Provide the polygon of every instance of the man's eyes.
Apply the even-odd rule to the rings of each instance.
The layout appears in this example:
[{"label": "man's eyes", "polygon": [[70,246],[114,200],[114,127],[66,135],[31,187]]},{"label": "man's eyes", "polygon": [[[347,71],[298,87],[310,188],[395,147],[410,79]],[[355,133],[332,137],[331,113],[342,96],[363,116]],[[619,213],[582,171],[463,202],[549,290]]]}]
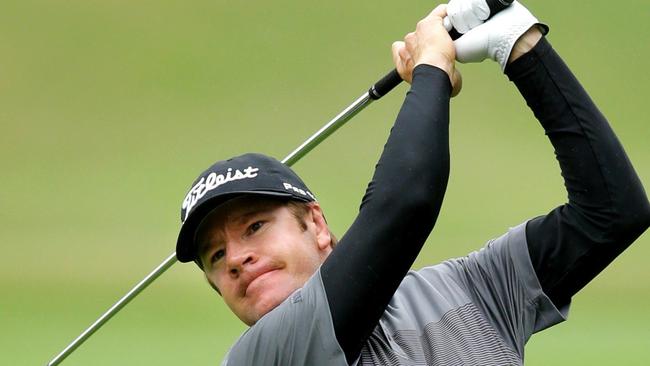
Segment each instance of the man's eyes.
[{"label": "man's eyes", "polygon": [[225,256],[225,250],[223,249],[219,249],[213,254],[211,258],[211,262],[214,263]]},{"label": "man's eyes", "polygon": [[[266,223],[267,222],[263,220],[259,220],[250,224],[246,229],[246,236],[249,236],[254,234],[262,228]],[[210,259],[211,263],[215,263],[219,260],[225,257],[225,249],[220,249],[216,251],[213,254]]]},{"label": "man's eyes", "polygon": [[261,220],[259,221],[254,222],[248,227],[247,232],[248,236],[249,235],[254,233],[261,229],[265,223],[265,222]]}]

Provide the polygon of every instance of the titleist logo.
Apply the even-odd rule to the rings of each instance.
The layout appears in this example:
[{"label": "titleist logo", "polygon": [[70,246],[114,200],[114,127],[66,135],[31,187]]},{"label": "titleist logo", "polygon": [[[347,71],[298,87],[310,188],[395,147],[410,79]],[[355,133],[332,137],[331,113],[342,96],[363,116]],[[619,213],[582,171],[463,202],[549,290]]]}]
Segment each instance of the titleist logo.
[{"label": "titleist logo", "polygon": [[182,209],[185,210],[183,221],[186,220],[191,210],[202,197],[208,192],[226,183],[238,180],[255,178],[259,169],[250,166],[242,171],[238,169],[234,170],[232,168],[228,168],[226,174],[218,174],[215,172],[210,173],[207,177],[202,177],[192,188],[188,193],[182,203]]}]

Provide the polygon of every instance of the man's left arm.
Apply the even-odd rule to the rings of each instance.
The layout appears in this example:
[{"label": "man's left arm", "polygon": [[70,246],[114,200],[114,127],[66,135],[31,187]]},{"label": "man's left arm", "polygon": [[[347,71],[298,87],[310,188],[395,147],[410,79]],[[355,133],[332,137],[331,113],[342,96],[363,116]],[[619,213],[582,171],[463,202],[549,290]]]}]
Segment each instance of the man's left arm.
[{"label": "man's left arm", "polygon": [[554,148],[556,157],[560,165],[568,196],[568,203],[528,222],[526,229],[526,235],[531,261],[544,291],[558,307],[568,303],[571,297],[596,276],[646,230],[650,223],[650,206],[643,187],[618,139],[607,121],[567,66],[535,27],[517,42],[505,71],[518,88],[544,129]]}]

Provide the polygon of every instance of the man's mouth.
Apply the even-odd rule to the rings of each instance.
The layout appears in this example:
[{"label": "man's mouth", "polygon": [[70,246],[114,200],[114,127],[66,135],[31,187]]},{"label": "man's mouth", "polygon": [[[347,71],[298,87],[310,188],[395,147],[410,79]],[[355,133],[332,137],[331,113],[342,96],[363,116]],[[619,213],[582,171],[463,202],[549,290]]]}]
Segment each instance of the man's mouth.
[{"label": "man's mouth", "polygon": [[245,282],[243,287],[244,289],[244,296],[250,295],[250,292],[255,290],[258,286],[263,281],[270,276],[272,276],[276,269],[264,269],[255,272],[251,274],[249,281]]}]

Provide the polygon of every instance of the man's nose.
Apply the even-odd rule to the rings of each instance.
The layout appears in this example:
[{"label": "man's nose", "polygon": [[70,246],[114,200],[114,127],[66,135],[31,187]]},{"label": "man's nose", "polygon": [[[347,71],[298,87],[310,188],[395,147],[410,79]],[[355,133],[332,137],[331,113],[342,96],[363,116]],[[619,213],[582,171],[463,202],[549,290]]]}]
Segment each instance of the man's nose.
[{"label": "man's nose", "polygon": [[241,272],[247,265],[255,263],[257,259],[257,255],[251,248],[247,247],[242,247],[244,248],[231,249],[227,251],[226,256],[229,274],[234,277],[238,277]]}]

